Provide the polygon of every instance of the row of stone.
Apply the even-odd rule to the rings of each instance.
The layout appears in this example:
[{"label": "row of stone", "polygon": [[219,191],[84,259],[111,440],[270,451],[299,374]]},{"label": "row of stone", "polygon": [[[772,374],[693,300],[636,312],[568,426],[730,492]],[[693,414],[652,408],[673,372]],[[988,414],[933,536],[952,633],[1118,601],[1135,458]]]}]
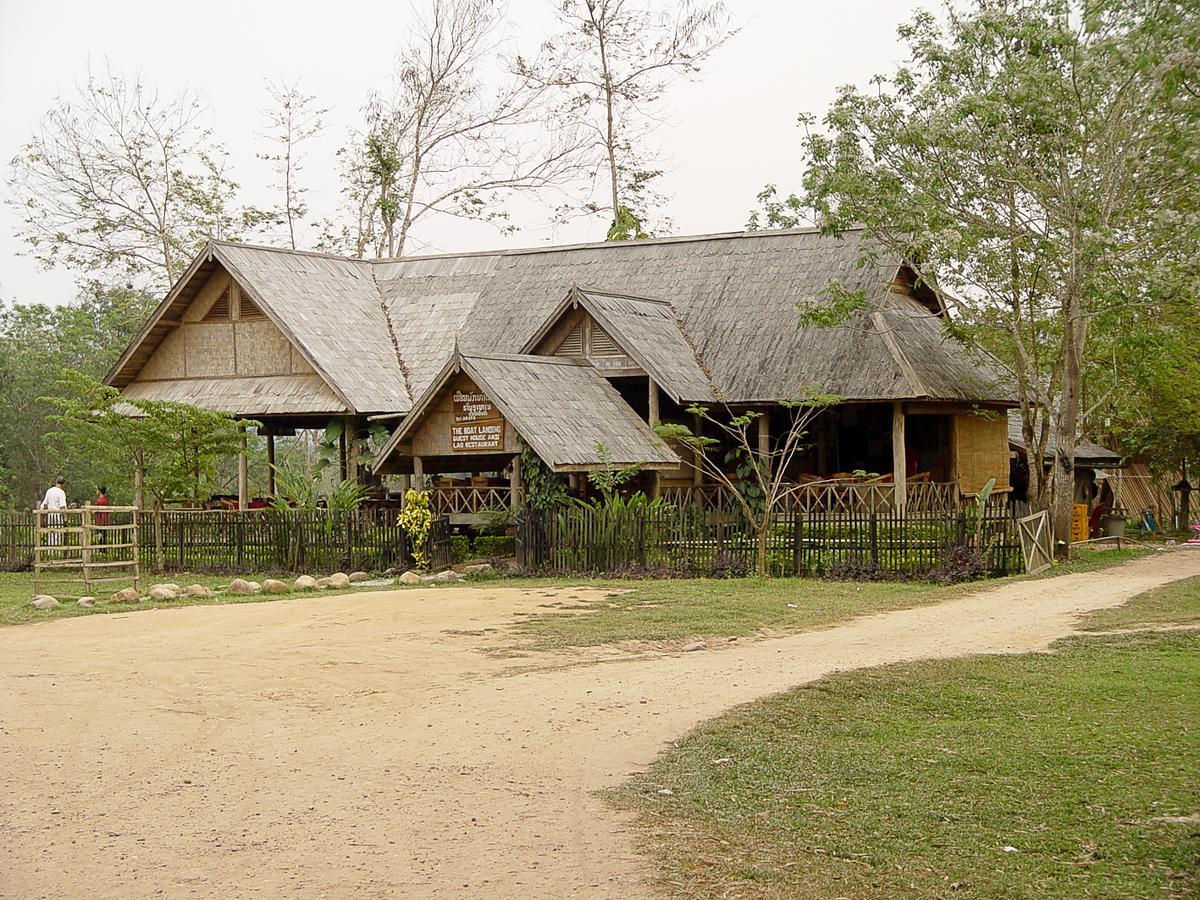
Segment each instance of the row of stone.
[{"label": "row of stone", "polygon": [[[369,580],[370,576],[365,572],[358,571],[347,574],[340,572],[319,579],[308,575],[298,576],[291,584],[275,579],[265,579],[262,583],[234,578],[224,592],[230,595],[244,596],[262,593],[276,595],[327,589],[344,589],[353,584]],[[402,584],[452,583],[464,580],[465,576],[489,574],[494,571],[492,565],[484,563],[465,567],[462,574],[451,569],[434,574],[422,574],[409,570],[400,575],[397,580]],[[144,595],[145,599],[166,602],[183,598],[206,599],[214,597],[214,590],[199,584],[192,584],[185,587],[170,582],[153,584]],[[112,602],[137,603],[144,598],[135,588],[125,588],[111,595]],[[38,610],[51,610],[61,605],[57,599],[48,595],[37,595],[31,605]],[[77,601],[79,606],[94,607],[98,601],[93,597],[82,597]]]}]

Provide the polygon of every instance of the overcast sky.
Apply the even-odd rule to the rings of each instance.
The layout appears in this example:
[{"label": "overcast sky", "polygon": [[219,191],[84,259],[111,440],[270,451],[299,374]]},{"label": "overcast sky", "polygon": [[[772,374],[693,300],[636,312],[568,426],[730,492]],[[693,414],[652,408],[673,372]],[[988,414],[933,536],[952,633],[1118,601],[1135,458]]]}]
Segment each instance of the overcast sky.
[{"label": "overcast sky", "polygon": [[[106,60],[129,73],[140,70],[146,82],[166,93],[191,88],[203,93],[210,124],[227,150],[245,201],[269,205],[277,200],[268,189],[274,174],[254,156],[268,148],[261,137],[265,79],[295,81],[329,110],[325,135],[309,144],[305,175],[314,212],[333,212],[340,190],[334,154],[356,122],[368,91],[386,86],[396,50],[413,12],[408,2],[213,0],[201,5],[172,2],[0,0],[0,155],[6,167],[57,95],[70,93],[90,65],[102,68]],[[872,74],[890,70],[902,56],[895,29],[916,7],[935,5],[904,0],[843,0],[833,4],[808,0],[726,0],[743,31],[713,57],[701,82],[674,84],[668,99],[671,120],[657,133],[667,172],[658,187],[672,198],[667,212],[678,234],[741,230],[763,184],[795,187],[799,176],[799,112],[823,113],[841,83],[865,84]],[[453,251],[602,239],[606,224],[591,220],[549,230],[544,210],[521,207],[518,234],[502,235],[489,225],[440,222],[415,234],[430,251]],[[7,205],[0,209],[0,300],[61,303],[74,297],[74,273],[41,270],[13,236],[17,218]],[[510,32],[522,48],[535,45],[546,32],[554,0],[507,0]]]}]

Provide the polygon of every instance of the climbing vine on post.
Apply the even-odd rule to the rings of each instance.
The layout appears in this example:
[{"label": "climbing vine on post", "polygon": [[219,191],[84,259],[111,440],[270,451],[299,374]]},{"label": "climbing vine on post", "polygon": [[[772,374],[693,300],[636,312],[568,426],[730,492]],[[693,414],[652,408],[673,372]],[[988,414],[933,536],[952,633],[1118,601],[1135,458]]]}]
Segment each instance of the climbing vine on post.
[{"label": "climbing vine on post", "polygon": [[430,504],[430,493],[425,491],[410,490],[406,494],[404,507],[398,516],[398,523],[408,537],[415,566],[419,569],[427,569],[429,564],[429,537],[432,526],[433,516]]},{"label": "climbing vine on post", "polygon": [[545,509],[565,504],[567,500],[566,486],[562,476],[552,471],[533,449],[522,441],[521,470],[525,486],[526,505],[532,509]]}]

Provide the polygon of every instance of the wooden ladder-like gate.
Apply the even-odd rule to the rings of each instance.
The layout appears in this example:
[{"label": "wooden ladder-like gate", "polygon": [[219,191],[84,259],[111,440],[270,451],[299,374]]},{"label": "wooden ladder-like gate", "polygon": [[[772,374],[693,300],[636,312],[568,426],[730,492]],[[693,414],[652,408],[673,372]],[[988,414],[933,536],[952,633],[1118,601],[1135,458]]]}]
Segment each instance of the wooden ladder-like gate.
[{"label": "wooden ladder-like gate", "polygon": [[97,585],[113,582],[125,582],[140,590],[139,531],[139,511],[137,507],[89,506],[56,510],[35,509],[34,593],[39,595],[46,580],[59,584],[83,584],[83,594],[65,595],[74,598],[92,595]]},{"label": "wooden ladder-like gate", "polygon": [[1036,574],[1051,568],[1053,561],[1053,540],[1049,513],[1043,510],[1017,520],[1020,542],[1028,574]]}]

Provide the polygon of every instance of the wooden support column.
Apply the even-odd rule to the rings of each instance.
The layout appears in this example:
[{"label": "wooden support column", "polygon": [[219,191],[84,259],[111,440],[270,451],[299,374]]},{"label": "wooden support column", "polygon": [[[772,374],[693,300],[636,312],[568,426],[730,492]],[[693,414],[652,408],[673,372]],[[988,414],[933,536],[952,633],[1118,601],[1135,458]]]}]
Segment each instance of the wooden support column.
[{"label": "wooden support column", "polygon": [[349,477],[348,468],[347,439],[346,430],[344,426],[342,432],[339,438],[339,466],[340,478],[343,482]]},{"label": "wooden support column", "polygon": [[521,506],[523,489],[521,461],[521,454],[516,454],[513,459],[510,481],[510,509],[515,510]]},{"label": "wooden support column", "polygon": [[359,454],[358,429],[356,420],[348,417],[343,431],[345,443],[347,450],[347,477],[357,481],[360,475],[358,458]]},{"label": "wooden support column", "polygon": [[412,489],[412,478],[409,474],[404,474],[399,476],[400,484],[401,508],[403,508],[406,502],[406,497],[409,490]]},{"label": "wooden support column", "polygon": [[[659,390],[655,381],[651,377],[648,381],[648,414],[647,419],[649,426],[653,429],[660,424]],[[652,474],[651,496],[655,498],[659,497],[661,492],[661,475],[656,469]]]},{"label": "wooden support column", "polygon": [[412,488],[419,491],[424,489],[424,474],[423,461],[420,456],[413,456],[412,461],[413,465]]},{"label": "wooden support column", "polygon": [[760,456],[764,458],[769,457],[770,451],[770,411],[769,409],[757,418],[757,450]]},{"label": "wooden support column", "polygon": [[243,425],[240,429],[240,450],[238,456],[238,510],[247,510],[249,501],[248,492],[249,487],[248,482],[247,432]]},{"label": "wooden support column", "polygon": [[135,451],[134,492],[134,505],[139,509],[144,508],[144,452],[140,449]]},{"label": "wooden support column", "polygon": [[276,490],[275,465],[276,464],[275,445],[275,438],[273,432],[268,430],[266,434],[267,470],[267,492],[269,496],[274,497]]},{"label": "wooden support column", "polygon": [[907,496],[906,483],[907,461],[905,431],[905,416],[903,403],[896,400],[893,404],[892,430],[893,472],[895,492],[895,506],[897,511],[903,512],[906,506]]}]

